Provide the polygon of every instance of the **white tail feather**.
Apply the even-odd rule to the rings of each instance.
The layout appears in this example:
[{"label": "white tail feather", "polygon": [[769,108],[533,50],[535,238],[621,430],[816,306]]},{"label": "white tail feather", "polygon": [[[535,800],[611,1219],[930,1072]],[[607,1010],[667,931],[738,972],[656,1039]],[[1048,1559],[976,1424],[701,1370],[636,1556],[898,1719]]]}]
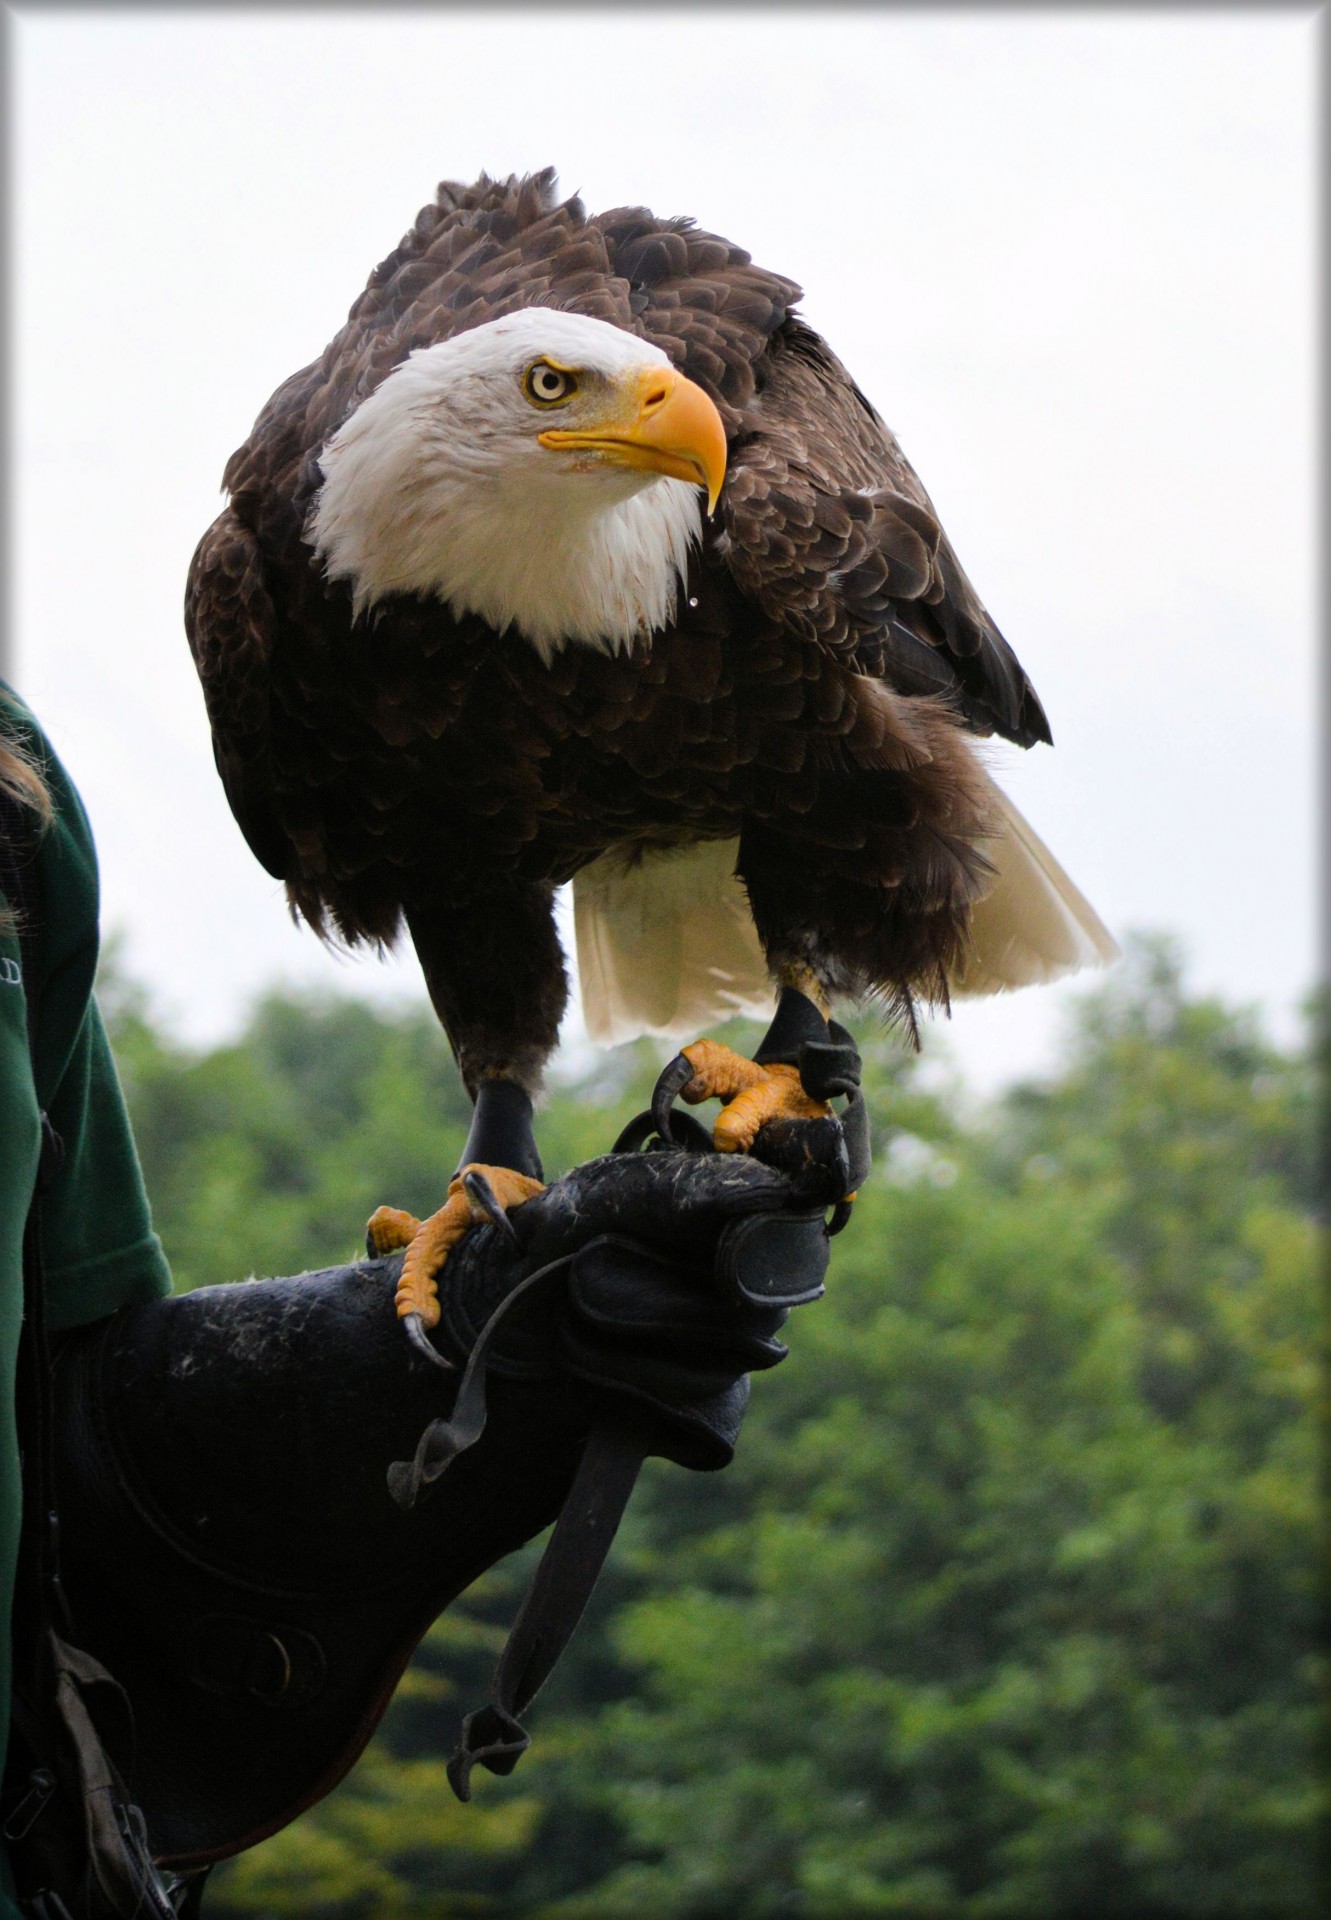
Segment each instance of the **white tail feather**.
[{"label": "white tail feather", "polygon": [[630,854],[615,848],[580,871],[573,881],[576,942],[584,1017],[590,1039],[611,1046],[647,1034],[671,1040],[692,1039],[714,1024],[740,1014],[769,1018],[774,1005],[774,991],[743,888],[734,875],[737,841],[703,843],[676,850]]},{"label": "white tail feather", "polygon": [[[610,851],[582,870],[573,882],[576,943],[586,1029],[593,1042],[611,1046],[646,1034],[675,1041],[697,1036],[713,1025],[740,1014],[766,1019],[772,1011],[774,991],[741,882],[734,875],[738,843],[732,839],[661,852]],[[993,785],[993,799],[1002,829],[984,847],[998,872],[990,891],[973,909],[971,950],[948,984],[957,997],[986,995],[1053,980],[1078,969],[1109,964],[1120,950],[1093,909],[1004,793]]]},{"label": "white tail feather", "polygon": [[948,984],[956,997],[978,997],[1051,981],[1084,968],[1107,965],[1118,957],[1120,949],[1092,907],[1003,791],[990,781],[991,794],[1002,828],[983,848],[998,871],[991,889],[972,911],[970,951]]}]

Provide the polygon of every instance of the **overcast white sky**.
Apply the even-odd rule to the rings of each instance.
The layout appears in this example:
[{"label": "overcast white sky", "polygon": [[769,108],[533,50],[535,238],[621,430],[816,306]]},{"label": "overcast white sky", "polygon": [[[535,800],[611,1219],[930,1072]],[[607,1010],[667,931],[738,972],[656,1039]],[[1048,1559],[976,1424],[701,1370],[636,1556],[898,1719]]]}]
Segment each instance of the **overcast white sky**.
[{"label": "overcast white sky", "polygon": [[[633,202],[691,214],[805,285],[805,308],[900,435],[974,581],[1041,690],[1058,746],[1011,757],[1000,776],[1114,929],[1164,927],[1184,937],[1198,985],[1266,1004],[1282,1034],[1315,974],[1315,13],[1307,12],[736,11],[72,11],[11,8],[15,681],[39,711],[89,803],[102,855],[105,919],[183,1032],[202,1041],[234,1029],[246,999],[276,977],[377,994],[422,993],[414,963],[339,962],[288,922],[278,890],[247,853],[218,784],[179,609],[190,552],[218,508],[221,468],[271,390],[319,351],[439,178],[555,165],[593,208]],[[960,1010],[949,1045],[981,1086],[1046,1064],[1065,988]]]}]

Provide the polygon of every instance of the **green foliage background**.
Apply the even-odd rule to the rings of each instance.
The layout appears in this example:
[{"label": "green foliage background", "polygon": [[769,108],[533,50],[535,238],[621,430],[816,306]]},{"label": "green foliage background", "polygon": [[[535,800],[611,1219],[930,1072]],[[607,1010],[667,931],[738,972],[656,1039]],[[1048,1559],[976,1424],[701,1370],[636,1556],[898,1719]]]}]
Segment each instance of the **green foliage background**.
[{"label": "green foliage background", "polygon": [[[890,1039],[864,1034],[880,1164],[834,1257],[827,1298],[791,1321],[791,1360],[757,1382],[735,1466],[717,1477],[649,1467],[579,1638],[531,1717],[535,1746],[511,1781],[483,1777],[469,1809],[453,1803],[442,1774],[461,1713],[479,1702],[535,1549],[492,1571],[428,1636],[379,1734],[350,1779],[319,1808],[215,1876],[207,1906],[221,1915],[386,1920],[468,1914],[750,1920],[779,1916],[1297,1916],[1314,1914],[1318,1794],[1316,1405],[1319,1149],[1313,1051],[1278,1052],[1248,1014],[1188,996],[1168,945],[1142,941],[1110,982],[1086,996],[1057,1075],[977,1111],[961,1089],[930,1091]],[[180,1288],[354,1257],[363,1220],[380,1201],[431,1210],[462,1145],[467,1104],[430,1015],[387,1017],[352,1001],[270,997],[236,1044],[199,1056],[180,1050],[114,968],[103,990],[159,1226]],[[657,1060],[646,1048],[553,1095],[539,1128],[550,1173],[602,1150],[646,1096]]]}]

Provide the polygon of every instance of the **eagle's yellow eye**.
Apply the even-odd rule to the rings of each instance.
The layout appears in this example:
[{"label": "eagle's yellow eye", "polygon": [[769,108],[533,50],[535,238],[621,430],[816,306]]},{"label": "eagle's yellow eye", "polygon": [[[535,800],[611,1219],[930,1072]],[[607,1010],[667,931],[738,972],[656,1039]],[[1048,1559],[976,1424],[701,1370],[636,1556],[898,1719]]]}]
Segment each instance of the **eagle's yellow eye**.
[{"label": "eagle's yellow eye", "polygon": [[552,406],[567,400],[577,389],[577,380],[570,372],[542,359],[533,364],[527,371],[524,381],[524,390],[531,401],[540,406]]}]

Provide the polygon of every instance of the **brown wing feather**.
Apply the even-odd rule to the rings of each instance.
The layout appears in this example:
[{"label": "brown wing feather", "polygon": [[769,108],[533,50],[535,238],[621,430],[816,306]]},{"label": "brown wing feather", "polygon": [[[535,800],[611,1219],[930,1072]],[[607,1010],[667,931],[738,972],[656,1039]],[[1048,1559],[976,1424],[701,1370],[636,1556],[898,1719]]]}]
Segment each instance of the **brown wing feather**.
[{"label": "brown wing feather", "polygon": [[929,497],[893,437],[826,345],[801,322],[788,320],[769,344],[761,370],[762,395],[732,463],[722,504],[727,560],[743,591],[780,623],[819,643],[852,654],[858,668],[909,693],[950,692],[976,732],[998,732],[1024,746],[1050,739],[1048,724],[1033,687],[968,581],[941,527]]},{"label": "brown wing feather", "polygon": [[594,224],[604,236],[611,270],[628,284],[628,306],[637,330],[661,349],[716,402],[731,435],[742,434],[757,396],[764,354],[802,292],[797,283],[754,265],[747,251],[683,218],[663,220],[641,208],[623,208],[598,216]]},{"label": "brown wing feather", "polygon": [[273,807],[270,753],[269,663],[276,615],[264,583],[261,557],[254,538],[229,507],[211,526],[196,551],[188,575],[185,609],[186,632],[202,685],[212,731],[214,756],[231,808],[255,857],[276,878],[285,878],[290,862],[290,844]]}]

